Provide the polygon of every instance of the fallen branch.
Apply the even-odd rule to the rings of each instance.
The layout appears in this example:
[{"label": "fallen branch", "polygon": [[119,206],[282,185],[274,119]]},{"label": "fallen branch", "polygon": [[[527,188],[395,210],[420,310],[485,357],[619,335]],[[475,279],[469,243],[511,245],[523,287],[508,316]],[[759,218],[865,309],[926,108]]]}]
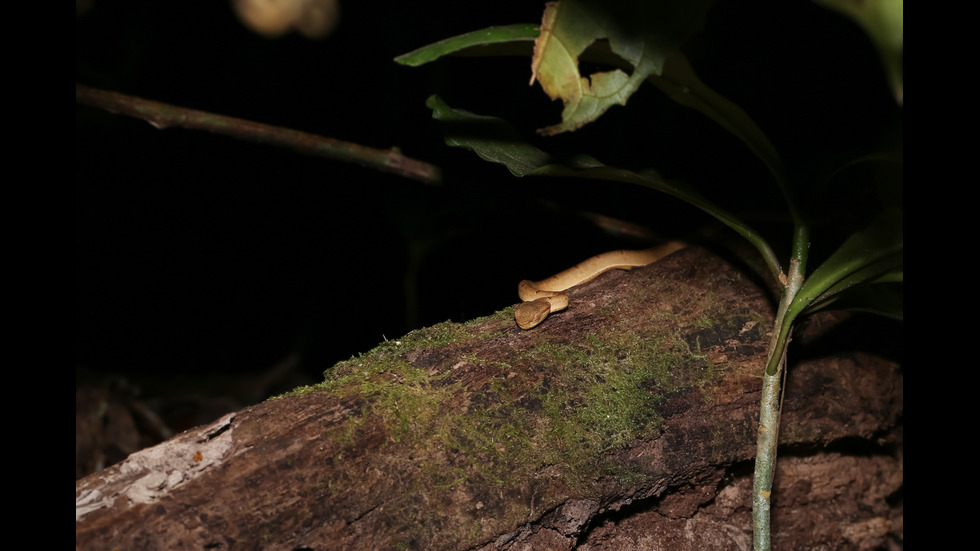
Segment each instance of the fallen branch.
[{"label": "fallen branch", "polygon": [[[571,305],[532,331],[519,330],[511,309],[464,325],[448,323],[420,330],[331,368],[324,384],[233,413],[76,482],[76,549],[552,549],[617,549],[651,547],[685,550],[751,547],[751,469],[759,410],[760,382],[773,314],[767,292],[753,285],[754,279],[699,247],[691,247],[644,268],[611,272],[570,291]],[[777,498],[773,504],[773,542],[777,547],[878,548],[901,531],[901,504],[885,498],[901,494],[902,372],[896,362],[845,347],[838,355],[797,353],[788,370],[781,445],[785,447],[776,476]],[[839,443],[863,441],[859,454],[842,453]]]}]

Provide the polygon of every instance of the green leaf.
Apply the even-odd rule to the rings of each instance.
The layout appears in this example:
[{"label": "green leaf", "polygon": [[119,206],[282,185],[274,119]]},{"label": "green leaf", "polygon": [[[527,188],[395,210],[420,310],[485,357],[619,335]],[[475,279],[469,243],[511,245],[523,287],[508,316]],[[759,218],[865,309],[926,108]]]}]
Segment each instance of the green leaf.
[{"label": "green leaf", "polygon": [[782,159],[766,135],[746,112],[736,104],[707,86],[699,79],[686,57],[681,54],[676,54],[668,59],[661,75],[650,75],[649,80],[672,99],[680,104],[698,111],[710,118],[745,143],[756,156],[764,162],[778,182],[782,183],[784,177]]},{"label": "green leaf", "polygon": [[[781,178],[782,166],[780,158],[766,136],[741,108],[705,85],[697,76],[684,55],[677,53],[664,59],[662,75],[647,70],[653,66],[646,66],[640,74],[646,74],[648,80],[677,102],[705,114],[744,142],[770,169],[777,178]],[[539,36],[539,26],[532,24],[516,24],[507,26],[498,26],[468,33],[440,41],[395,58],[396,62],[410,66],[419,66],[450,54],[491,56],[514,53],[501,46],[532,42]],[[609,40],[600,40],[586,45],[581,59],[629,70],[633,65],[611,49]],[[610,73],[601,73],[598,81],[600,89],[608,89],[612,84],[625,81],[626,73],[621,70]],[[625,54],[638,63],[641,57],[627,47]],[[578,73],[576,67],[569,66],[564,69]],[[576,86],[570,93],[575,94],[580,90]],[[628,85],[634,90],[638,83]],[[566,16],[573,22],[576,17]],[[574,0],[570,9],[576,8]],[[628,46],[633,41],[626,40]]]},{"label": "green leaf", "polygon": [[478,115],[464,110],[451,108],[438,95],[431,95],[425,103],[433,111],[433,118],[445,124],[445,143],[450,146],[470,149],[486,161],[505,165],[513,175],[522,177],[551,162],[551,156],[542,150],[525,142],[516,129],[501,118]]},{"label": "green leaf", "polygon": [[814,271],[797,294],[790,308],[791,318],[804,311],[826,306],[841,293],[862,284],[880,281],[893,281],[902,277],[904,243],[903,238],[903,212],[896,207],[881,213],[868,228],[853,235],[829,258]]},{"label": "green leaf", "polygon": [[[788,199],[790,198],[785,179],[783,163],[777,151],[767,136],[741,107],[704,84],[697,75],[686,56],[678,52],[666,59],[662,74],[650,73],[646,79],[679,104],[698,111],[714,121],[743,142],[768,168]],[[606,41],[598,41],[590,46],[580,57],[585,61],[624,68],[628,68],[624,60],[613,54]]]},{"label": "green leaf", "polygon": [[903,320],[903,285],[895,283],[882,284],[877,281],[875,283],[853,288],[842,293],[821,308],[808,308],[804,313],[808,314],[819,309],[831,307],[835,309],[867,312],[901,321]]},{"label": "green leaf", "polygon": [[452,37],[423,47],[395,58],[396,63],[415,67],[428,63],[446,55],[457,53],[474,48],[481,48],[483,53],[489,55],[494,54],[490,46],[516,42],[529,42],[537,38],[539,34],[538,26],[534,24],[517,24],[506,26],[497,26]]},{"label": "green leaf", "polygon": [[434,95],[427,99],[427,105],[432,109],[434,118],[445,123],[445,140],[448,145],[470,149],[484,160],[505,165],[513,175],[521,177],[530,175],[568,177],[632,183],[663,192],[697,207],[719,220],[753,243],[763,256],[776,278],[781,271],[775,255],[763,238],[749,226],[727,211],[704,198],[694,189],[682,183],[663,179],[653,171],[636,172],[620,168],[606,166],[591,157],[583,156],[559,160],[542,150],[525,142],[513,126],[500,118],[478,115],[467,111],[451,108],[439,96]]},{"label": "green leaf", "polygon": [[[546,5],[532,63],[532,84],[536,79],[551,99],[561,99],[565,105],[562,115],[562,123],[539,130],[542,134],[551,135],[576,129],[596,119],[613,105],[623,105],[649,75],[661,73],[666,60],[702,22],[708,4],[707,0],[669,0],[658,2],[643,0],[619,0],[614,2],[593,0],[560,0]],[[630,75],[619,69],[583,77],[578,69],[579,57],[591,44],[602,39],[608,39],[611,51],[634,68]]]},{"label": "green leaf", "polygon": [[903,105],[903,52],[904,30],[903,14],[904,14],[903,0],[818,0],[818,3],[835,10],[849,17],[862,27],[874,43],[886,72],[897,103]]}]

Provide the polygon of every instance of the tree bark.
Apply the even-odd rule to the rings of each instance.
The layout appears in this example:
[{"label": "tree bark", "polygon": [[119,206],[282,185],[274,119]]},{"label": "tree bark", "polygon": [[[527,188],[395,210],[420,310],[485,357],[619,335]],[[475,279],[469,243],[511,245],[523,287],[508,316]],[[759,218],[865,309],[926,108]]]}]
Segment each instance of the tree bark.
[{"label": "tree bark", "polygon": [[[131,456],[123,462],[76,482],[76,549],[749,549],[751,545],[750,492],[761,375],[773,317],[772,294],[749,268],[694,246],[649,266],[629,272],[614,271],[570,291],[571,306],[527,333],[515,327],[511,309],[467,324],[447,323],[416,331],[327,370],[325,383],[247,408]],[[850,317],[828,315],[811,322],[790,353],[773,508],[774,548],[874,549],[902,543],[902,369],[895,358],[833,339]]]}]

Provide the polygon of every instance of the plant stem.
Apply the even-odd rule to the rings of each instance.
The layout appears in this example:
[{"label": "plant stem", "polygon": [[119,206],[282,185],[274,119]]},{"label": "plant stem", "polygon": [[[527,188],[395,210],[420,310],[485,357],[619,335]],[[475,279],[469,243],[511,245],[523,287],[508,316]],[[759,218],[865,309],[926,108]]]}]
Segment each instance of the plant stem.
[{"label": "plant stem", "polygon": [[753,483],[753,542],[755,551],[768,551],[770,547],[770,501],[778,441],[779,418],[780,408],[779,399],[781,378],[785,361],[782,360],[776,374],[772,376],[765,374],[763,384],[757,447],[757,453]]},{"label": "plant stem", "polygon": [[753,481],[753,524],[754,550],[759,551],[768,551],[770,547],[770,505],[778,443],[782,380],[786,364],[786,351],[795,316],[791,311],[790,307],[804,280],[802,269],[805,264],[806,253],[802,252],[803,258],[794,258],[790,261],[787,284],[784,289],[778,310],[769,352],[769,362],[763,374],[763,381],[755,467]]}]

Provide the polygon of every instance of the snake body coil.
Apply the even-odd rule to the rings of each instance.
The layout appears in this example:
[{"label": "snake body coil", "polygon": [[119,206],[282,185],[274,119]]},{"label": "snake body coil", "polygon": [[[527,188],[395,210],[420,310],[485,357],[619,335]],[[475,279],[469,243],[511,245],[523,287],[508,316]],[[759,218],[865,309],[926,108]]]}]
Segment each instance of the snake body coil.
[{"label": "snake body coil", "polygon": [[654,248],[643,250],[620,250],[607,252],[593,257],[555,275],[535,283],[525,279],[519,283],[519,295],[523,302],[515,308],[515,318],[519,327],[526,330],[537,326],[551,313],[565,309],[568,305],[568,296],[561,292],[571,287],[585,283],[607,271],[614,269],[628,269],[652,263],[686,246],[680,242],[670,242]]}]

